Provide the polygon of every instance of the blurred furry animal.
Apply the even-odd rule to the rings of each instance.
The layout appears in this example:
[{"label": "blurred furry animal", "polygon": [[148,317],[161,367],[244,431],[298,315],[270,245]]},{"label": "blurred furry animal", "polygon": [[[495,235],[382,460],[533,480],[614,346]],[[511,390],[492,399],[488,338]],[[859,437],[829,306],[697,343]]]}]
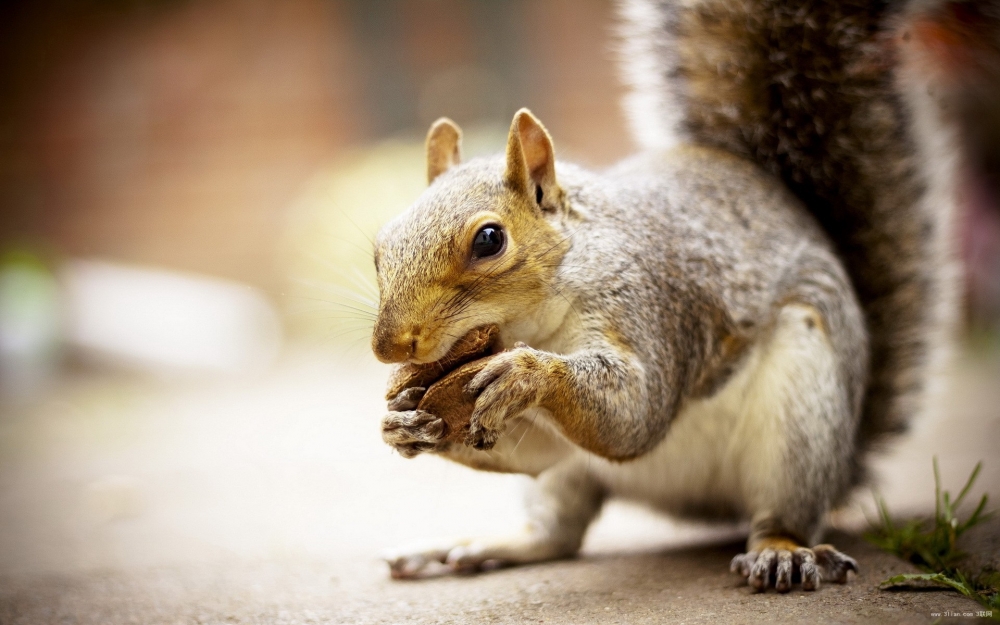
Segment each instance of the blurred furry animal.
[{"label": "blurred furry animal", "polygon": [[866,452],[923,408],[936,365],[944,352],[955,298],[949,242],[957,155],[955,133],[935,95],[934,78],[921,67],[934,46],[911,26],[933,14],[934,3],[761,0],[622,0],[624,72],[635,89],[626,103],[642,152],[599,174],[556,160],[552,139],[542,124],[524,108],[513,118],[505,154],[461,163],[459,127],[445,118],[433,124],[427,139],[429,187],[413,206],[379,232],[374,253],[381,297],[372,348],[383,362],[433,362],[472,327],[499,324],[504,351],[466,389],[477,398],[466,443],[444,442],[439,418],[417,410],[396,410],[383,418],[383,438],[407,457],[428,451],[483,470],[521,472],[536,477],[526,499],[531,522],[521,534],[406,547],[386,556],[395,577],[415,576],[433,560],[467,570],[492,559],[515,564],[569,556],[578,551],[587,527],[608,497],[630,498],[683,517],[750,520],[747,550],[731,564],[756,589],[817,588],[822,580],[844,582],[857,563],[830,545],[819,545],[825,516],[863,480]]}]

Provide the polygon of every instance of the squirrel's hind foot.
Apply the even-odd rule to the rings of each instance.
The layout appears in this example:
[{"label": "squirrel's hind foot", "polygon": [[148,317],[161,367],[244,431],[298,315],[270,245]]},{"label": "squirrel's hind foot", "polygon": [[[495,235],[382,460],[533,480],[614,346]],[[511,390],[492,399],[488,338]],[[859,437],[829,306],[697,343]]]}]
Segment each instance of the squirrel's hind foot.
[{"label": "squirrel's hind foot", "polygon": [[770,586],[779,592],[789,592],[795,583],[801,583],[802,590],[817,590],[822,580],[846,584],[849,571],[858,572],[857,561],[827,544],[818,545],[810,549],[783,538],[779,539],[764,539],[755,545],[756,549],[737,555],[732,560],[730,570],[747,578],[747,583],[758,591],[764,591]]},{"label": "squirrel's hind foot", "polygon": [[576,548],[553,539],[545,533],[529,531],[518,535],[491,538],[459,540],[437,544],[423,544],[384,553],[382,559],[389,565],[391,577],[395,579],[411,579],[443,573],[473,573],[489,568],[545,561],[572,556],[576,552]]}]

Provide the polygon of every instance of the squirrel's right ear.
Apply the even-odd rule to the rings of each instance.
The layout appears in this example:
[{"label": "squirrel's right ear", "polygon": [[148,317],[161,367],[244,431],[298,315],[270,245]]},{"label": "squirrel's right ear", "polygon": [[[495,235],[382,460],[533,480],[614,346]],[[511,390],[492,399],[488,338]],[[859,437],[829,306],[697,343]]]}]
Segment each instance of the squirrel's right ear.
[{"label": "squirrel's right ear", "polygon": [[560,195],[559,189],[556,183],[554,150],[552,140],[548,132],[538,119],[527,108],[521,108],[513,119],[508,138],[506,157],[506,182],[512,188],[523,193],[531,193],[542,208],[550,208]]},{"label": "squirrel's right ear", "polygon": [[427,169],[428,183],[432,182],[441,174],[448,169],[460,163],[461,130],[452,120],[443,117],[432,123],[426,139]]}]

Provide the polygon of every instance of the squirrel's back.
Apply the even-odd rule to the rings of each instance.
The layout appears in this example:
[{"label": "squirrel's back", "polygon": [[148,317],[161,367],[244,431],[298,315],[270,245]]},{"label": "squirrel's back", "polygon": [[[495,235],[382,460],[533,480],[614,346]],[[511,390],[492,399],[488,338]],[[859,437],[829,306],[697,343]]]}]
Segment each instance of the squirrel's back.
[{"label": "squirrel's back", "polygon": [[[948,249],[955,158],[951,137],[919,72],[908,66],[916,65],[909,29],[919,10],[876,0],[622,0],[624,71],[634,90],[627,103],[638,143],[654,149],[684,142],[713,146],[748,158],[781,179],[817,219],[836,246],[864,309],[871,346],[870,378],[858,441],[863,450],[885,433],[901,431],[909,417],[922,407],[934,362],[942,346],[954,298]],[[858,462],[855,480],[862,478],[862,464]]]}]

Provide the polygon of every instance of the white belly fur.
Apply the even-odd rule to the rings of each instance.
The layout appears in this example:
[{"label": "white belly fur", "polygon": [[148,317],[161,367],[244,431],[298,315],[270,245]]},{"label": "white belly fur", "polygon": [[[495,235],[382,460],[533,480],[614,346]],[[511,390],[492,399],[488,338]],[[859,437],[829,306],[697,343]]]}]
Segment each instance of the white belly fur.
[{"label": "white belly fur", "polygon": [[780,489],[784,473],[779,466],[786,452],[783,421],[788,417],[786,409],[788,394],[802,389],[802,383],[835,374],[836,360],[825,335],[805,323],[809,317],[816,318],[816,311],[806,306],[789,305],[781,311],[778,322],[768,341],[753,347],[741,367],[717,393],[709,398],[690,401],[676,417],[663,441],[647,454],[627,462],[612,462],[574,447],[572,462],[581,462],[603,483],[611,495],[638,501],[678,515],[743,516],[754,513],[769,495],[759,490]]}]

